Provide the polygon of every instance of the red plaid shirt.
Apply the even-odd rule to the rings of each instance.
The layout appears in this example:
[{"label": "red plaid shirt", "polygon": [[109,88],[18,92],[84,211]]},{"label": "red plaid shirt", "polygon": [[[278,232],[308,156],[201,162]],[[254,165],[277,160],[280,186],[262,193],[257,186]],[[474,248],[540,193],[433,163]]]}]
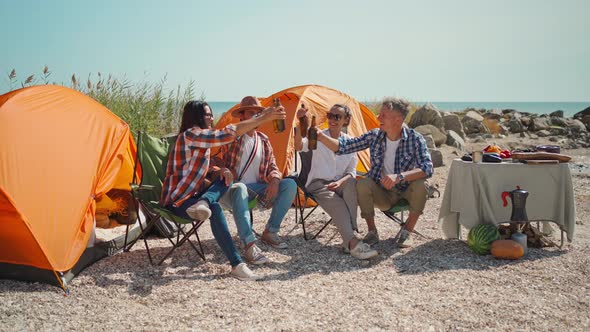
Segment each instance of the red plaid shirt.
[{"label": "red plaid shirt", "polygon": [[172,152],[169,157],[166,172],[166,177],[163,185],[161,199],[161,204],[165,206],[171,204],[177,207],[189,198],[199,192],[209,169],[210,157],[210,148],[227,144],[235,140],[235,133],[236,129],[235,125],[228,125],[223,130],[205,129],[195,127],[188,129],[178,136]]},{"label": "red plaid shirt", "polygon": [[[258,182],[264,183],[268,183],[272,177],[281,179],[281,174],[276,164],[276,163],[272,147],[269,140],[268,136],[255,130],[255,136],[257,135],[262,145],[262,159],[259,167]],[[221,148],[221,152],[223,155],[223,164],[232,171],[236,179],[239,174],[237,174],[243,152],[242,136],[237,138],[234,142]],[[246,157],[248,157],[251,151],[248,151]]]}]

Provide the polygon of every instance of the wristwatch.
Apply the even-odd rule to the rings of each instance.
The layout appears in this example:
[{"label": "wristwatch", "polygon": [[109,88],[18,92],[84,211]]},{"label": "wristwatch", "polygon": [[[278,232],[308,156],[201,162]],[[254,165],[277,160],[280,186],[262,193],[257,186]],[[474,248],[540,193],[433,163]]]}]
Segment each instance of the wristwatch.
[{"label": "wristwatch", "polygon": [[397,173],[397,177],[398,183],[402,183],[404,181],[404,177],[403,174],[399,173],[398,175]]}]

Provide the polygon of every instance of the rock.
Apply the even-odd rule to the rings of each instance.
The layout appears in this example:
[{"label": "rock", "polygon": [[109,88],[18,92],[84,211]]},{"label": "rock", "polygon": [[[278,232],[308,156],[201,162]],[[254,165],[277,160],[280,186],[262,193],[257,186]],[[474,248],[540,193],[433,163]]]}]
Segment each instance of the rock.
[{"label": "rock", "polygon": [[568,129],[566,128],[561,127],[557,126],[552,126],[548,128],[551,135],[567,135],[568,133]]},{"label": "rock", "polygon": [[521,122],[518,118],[513,118],[506,122],[507,127],[508,127],[510,132],[513,133],[520,133],[524,132],[525,128]]},{"label": "rock", "polygon": [[444,166],[443,159],[442,151],[434,149],[429,149],[429,152],[431,156],[431,159],[435,168],[438,167]]},{"label": "rock", "polygon": [[587,108],[581,111],[576,113],[573,117],[575,119],[580,119],[587,115],[590,115],[590,107],[587,107]]},{"label": "rock", "polygon": [[462,119],[462,123],[464,127],[465,134],[478,133],[485,133],[489,132],[488,129],[482,122],[484,119],[478,112],[474,111],[468,111]]},{"label": "rock", "polygon": [[552,117],[561,117],[561,119],[564,115],[564,111],[562,110],[559,110],[555,111],[549,114],[551,118]]},{"label": "rock", "polygon": [[461,138],[465,138],[465,134],[463,126],[460,119],[458,115],[454,113],[444,112],[441,113],[444,124],[445,130],[451,130],[458,134]]},{"label": "rock", "polygon": [[550,117],[550,124],[554,126],[567,127],[567,120],[562,117],[557,117],[554,116]]},{"label": "rock", "polygon": [[542,129],[544,130],[540,130],[535,133],[540,137],[546,137],[551,135],[551,134],[548,130]]},{"label": "rock", "polygon": [[502,118],[503,116],[503,114],[501,110],[495,109],[491,109],[493,110],[489,110],[484,113],[483,116],[486,119],[491,119],[498,120]]},{"label": "rock", "polygon": [[590,115],[587,115],[583,116],[580,120],[581,122],[585,124],[587,129],[590,130]]},{"label": "rock", "polygon": [[521,131],[519,136],[522,138],[525,138],[526,136],[523,130],[522,133]]},{"label": "rock", "polygon": [[439,129],[444,133],[445,129],[444,122],[440,113],[433,104],[428,103],[419,108],[416,112],[413,113],[408,124],[410,128],[415,128],[424,125],[432,125]]},{"label": "rock", "polygon": [[446,142],[446,134],[444,133],[439,129],[433,125],[427,124],[429,125],[422,125],[415,128],[413,129],[415,130],[424,136],[431,134],[434,139],[436,146],[440,146]]},{"label": "rock", "polygon": [[462,137],[457,133],[451,130],[447,130],[447,139],[446,143],[447,145],[455,147],[462,151],[466,150],[465,149],[465,143]]},{"label": "rock", "polygon": [[433,136],[430,134],[423,135],[423,136],[426,142],[427,147],[430,149],[435,149],[436,147]]},{"label": "rock", "polygon": [[550,123],[547,117],[538,117],[532,119],[529,125],[529,130],[535,131],[544,130],[548,129],[551,124]]},{"label": "rock", "polygon": [[558,137],[553,136],[549,137],[549,141],[554,142],[556,142],[560,139],[556,138]]},{"label": "rock", "polygon": [[531,118],[527,116],[522,116],[520,119],[522,125],[526,128],[528,128],[531,122]]},{"label": "rock", "polygon": [[516,113],[516,110],[512,109],[503,109],[502,112],[503,114],[514,113],[512,114]]},{"label": "rock", "polygon": [[581,121],[577,119],[569,119],[565,122],[567,122],[567,127],[571,129],[573,133],[574,132],[586,132],[588,131],[585,124]]}]

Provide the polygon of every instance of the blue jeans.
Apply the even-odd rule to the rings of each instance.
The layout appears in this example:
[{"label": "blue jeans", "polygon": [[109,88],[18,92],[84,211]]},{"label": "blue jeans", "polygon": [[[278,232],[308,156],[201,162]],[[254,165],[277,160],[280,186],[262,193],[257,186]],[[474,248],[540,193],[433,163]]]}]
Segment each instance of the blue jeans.
[{"label": "blue jeans", "polygon": [[238,231],[238,235],[245,248],[250,243],[256,240],[252,230],[250,216],[248,206],[248,191],[245,184],[241,183],[234,183],[229,190],[229,197],[233,216]]},{"label": "blue jeans", "polygon": [[[297,184],[292,178],[285,178],[280,181],[279,188],[277,195],[272,203],[272,211],[269,219],[267,222],[265,229],[273,233],[278,232],[281,224],[285,216],[292,204],[297,190]],[[259,196],[264,197],[267,186],[267,183],[252,183],[245,185],[250,189],[256,192]]]},{"label": "blue jeans", "polygon": [[203,193],[199,195],[191,197],[178,207],[168,206],[171,211],[177,215],[184,218],[191,219],[186,212],[186,210],[200,200],[204,200],[208,202],[211,211],[210,226],[214,237],[219,246],[229,261],[232,267],[236,266],[242,262],[242,260],[235,246],[231,235],[228,228],[226,220],[221,207],[218,202],[219,198],[226,192],[228,188],[221,180],[217,180]]}]

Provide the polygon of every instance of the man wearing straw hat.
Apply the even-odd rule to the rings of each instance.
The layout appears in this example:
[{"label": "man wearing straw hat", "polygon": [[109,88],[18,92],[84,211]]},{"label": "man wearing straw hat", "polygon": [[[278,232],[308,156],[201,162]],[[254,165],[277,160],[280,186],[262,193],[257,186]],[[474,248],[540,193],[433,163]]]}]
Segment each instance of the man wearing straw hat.
[{"label": "man wearing straw hat", "polygon": [[[261,238],[263,242],[277,249],[287,249],[287,244],[281,240],[278,234],[282,221],[292,204],[297,190],[297,185],[293,179],[283,179],[281,173],[276,165],[275,158],[269,138],[262,132],[253,129],[239,137],[232,143],[222,148],[224,166],[231,170],[238,185],[234,185],[226,194],[229,198],[240,239],[243,243],[246,250],[245,257],[255,264],[262,264],[267,261],[255,244],[255,237],[252,231],[248,208],[248,190],[258,194],[259,206],[272,208],[271,214]],[[232,111],[231,115],[243,121],[256,117],[264,109],[257,98],[252,96],[247,96],[242,99],[240,107]]]}]

